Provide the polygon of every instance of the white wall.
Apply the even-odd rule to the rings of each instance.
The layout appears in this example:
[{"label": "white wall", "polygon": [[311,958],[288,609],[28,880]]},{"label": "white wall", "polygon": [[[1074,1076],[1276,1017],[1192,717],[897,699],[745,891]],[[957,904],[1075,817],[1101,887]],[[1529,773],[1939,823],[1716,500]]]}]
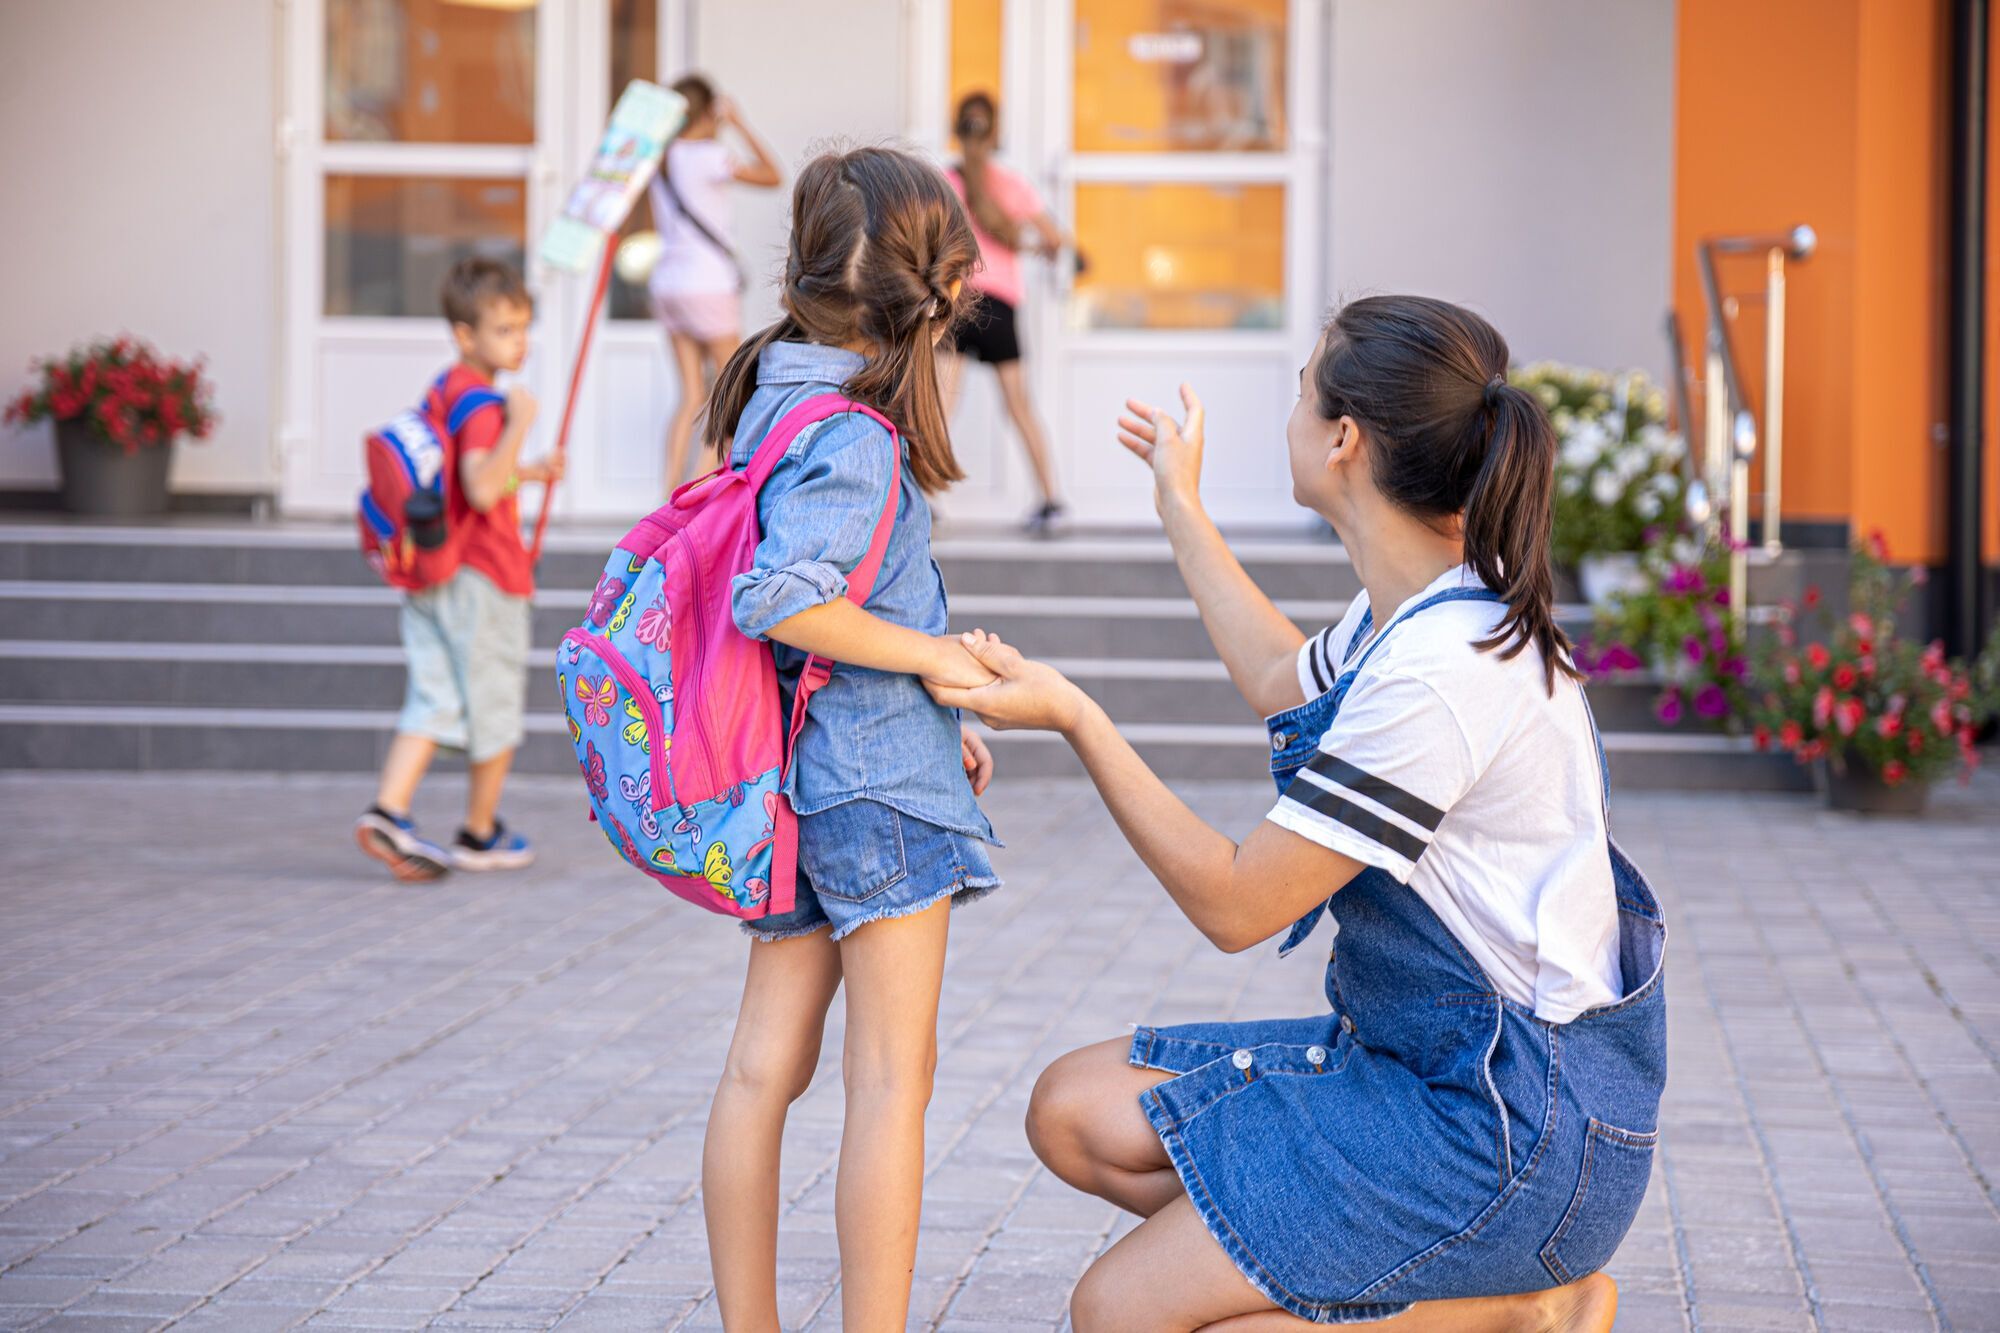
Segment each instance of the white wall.
[{"label": "white wall", "polygon": [[1606,368],[1639,367],[1660,375],[1667,361],[1661,323],[1670,294],[1674,57],[1674,0],[1334,0],[1331,60],[1331,297],[1409,290],[1470,304],[1496,323],[1519,361],[1549,357]]},{"label": "white wall", "polygon": [[791,185],[797,170],[817,146],[895,141],[904,129],[905,61],[904,5],[885,1],[828,0],[693,0],[695,65],[726,95],[736,98],[746,119],[768,141],[787,172],[783,187],[768,191],[743,190],[737,194],[735,240],[753,281],[744,308],[746,334],[770,323],[778,312],[773,280],[782,274]]},{"label": "white wall", "polygon": [[[209,442],[177,449],[175,489],[211,492],[270,490],[277,332],[274,99],[278,76],[277,5],[259,0],[7,0],[0,8],[0,233],[0,393],[12,398],[28,382],[28,363],[100,334],[134,333],[176,358],[206,354],[222,420]],[[0,487],[29,489],[54,484],[52,433],[46,424],[30,430],[0,428]]]}]

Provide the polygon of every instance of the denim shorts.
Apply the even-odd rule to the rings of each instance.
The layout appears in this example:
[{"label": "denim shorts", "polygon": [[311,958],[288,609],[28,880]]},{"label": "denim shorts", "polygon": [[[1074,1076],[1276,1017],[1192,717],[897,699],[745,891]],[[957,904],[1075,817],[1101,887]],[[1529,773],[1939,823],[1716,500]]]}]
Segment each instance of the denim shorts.
[{"label": "denim shorts", "polygon": [[406,697],[397,726],[398,733],[424,736],[448,748],[464,750],[471,761],[480,763],[518,747],[523,738],[531,600],[502,593],[486,576],[463,566],[441,585],[405,596],[399,626],[407,663]]},{"label": "denim shorts", "polygon": [[835,941],[870,922],[915,914],[949,897],[955,907],[982,897],[1001,885],[983,843],[977,838],[909,816],[874,800],[856,799],[799,818],[799,862],[794,910],[742,923],[745,932],[760,940],[778,940],[812,933],[831,924]]}]

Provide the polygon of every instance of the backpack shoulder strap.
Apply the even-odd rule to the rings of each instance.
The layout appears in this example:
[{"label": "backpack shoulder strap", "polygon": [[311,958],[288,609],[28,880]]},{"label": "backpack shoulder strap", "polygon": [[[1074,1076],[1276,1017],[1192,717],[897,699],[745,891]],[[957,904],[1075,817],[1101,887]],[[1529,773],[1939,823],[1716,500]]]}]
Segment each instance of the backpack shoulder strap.
[{"label": "backpack shoulder strap", "polygon": [[454,437],[476,412],[490,406],[504,407],[504,398],[497,390],[485,385],[475,385],[462,391],[455,400],[449,402],[446,416],[447,428]]},{"label": "backpack shoulder strap", "polygon": [[[894,424],[874,409],[835,393],[810,397],[785,414],[761,442],[745,470],[752,487],[759,490],[802,429],[836,415],[855,413],[869,417],[888,430],[893,457],[886,492],[867,550],[848,578],[847,598],[857,606],[864,605],[879,574],[893,527],[901,483],[901,437]],[[830,677],[833,661],[811,654],[802,669],[796,690],[784,753],[787,772],[811,697]]]}]

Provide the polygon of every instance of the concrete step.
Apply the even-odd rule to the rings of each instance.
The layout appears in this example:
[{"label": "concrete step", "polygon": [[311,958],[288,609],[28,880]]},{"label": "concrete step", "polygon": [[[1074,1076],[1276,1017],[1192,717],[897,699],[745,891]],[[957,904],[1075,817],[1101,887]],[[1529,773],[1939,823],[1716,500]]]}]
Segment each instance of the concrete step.
[{"label": "concrete step", "polygon": [[[383,758],[397,716],[393,710],[216,708],[142,705],[0,704],[0,769],[115,771],[170,770],[372,771]],[[1802,790],[1808,785],[1803,771],[1782,756],[1758,754],[1741,737],[1606,732],[1613,782],[1622,789]],[[1150,765],[1167,779],[1244,778],[1267,772],[1269,752],[1262,728],[1251,724],[1129,723],[1120,728]],[[1060,739],[1035,733],[1005,732],[990,734],[1000,771],[1011,779],[1080,774],[1081,766]],[[527,739],[515,759],[518,772],[571,773],[576,766],[558,713],[530,712]]]},{"label": "concrete step", "polygon": [[[130,527],[0,524],[0,581],[232,584],[378,588],[382,585],[361,559],[351,530],[322,525],[220,528]],[[1014,536],[940,536],[932,552],[952,593],[1185,597],[1185,590],[1167,542],[1156,536],[1037,539]],[[1360,587],[1343,549],[1333,540],[1288,540],[1255,536],[1237,547],[1246,567],[1273,598],[1349,599]],[[622,532],[609,530],[552,532],[537,574],[545,588],[590,588]]]},{"label": "concrete step", "polygon": [[[56,641],[0,640],[0,704],[104,704],[216,708],[377,709],[400,699],[404,686],[404,656],[396,644],[330,645],[276,643]],[[1206,724],[1256,724],[1258,720],[1215,659],[1185,659],[1053,656],[1046,659],[1080,685],[1119,722],[1177,721]],[[1616,730],[1652,730],[1655,686],[1646,680],[1599,681],[1590,692],[1601,726]],[[537,654],[533,670],[545,665],[552,648]]]}]

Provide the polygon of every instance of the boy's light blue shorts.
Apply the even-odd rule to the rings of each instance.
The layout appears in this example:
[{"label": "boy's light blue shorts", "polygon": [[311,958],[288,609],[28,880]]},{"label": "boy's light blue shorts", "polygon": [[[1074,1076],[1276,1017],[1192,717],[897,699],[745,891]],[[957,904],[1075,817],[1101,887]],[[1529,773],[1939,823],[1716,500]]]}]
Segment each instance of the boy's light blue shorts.
[{"label": "boy's light blue shorts", "polygon": [[473,763],[493,758],[517,747],[524,737],[526,666],[530,628],[530,599],[503,594],[486,576],[463,567],[441,585],[405,597],[399,622],[408,670],[406,697],[397,726],[398,732],[428,737],[441,745],[465,751]]}]

